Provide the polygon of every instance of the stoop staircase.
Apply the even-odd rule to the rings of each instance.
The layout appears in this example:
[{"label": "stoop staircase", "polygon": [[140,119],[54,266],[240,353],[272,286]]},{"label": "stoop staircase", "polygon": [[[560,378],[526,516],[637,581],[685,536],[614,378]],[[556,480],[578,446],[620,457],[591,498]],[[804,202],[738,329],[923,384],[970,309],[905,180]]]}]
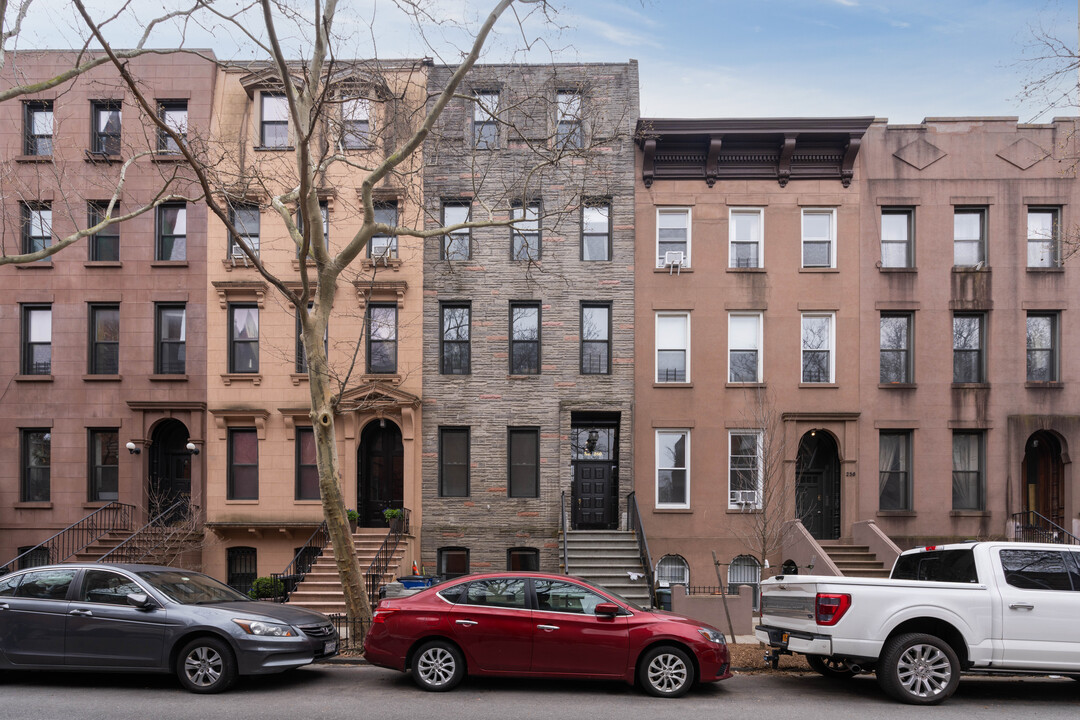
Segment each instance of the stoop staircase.
[{"label": "stoop staircase", "polygon": [[[118,557],[114,554],[104,558],[106,562],[137,562],[141,564],[161,565],[197,569],[200,564],[200,550],[203,544],[204,534],[201,529],[175,532],[168,528],[147,528],[137,534],[124,549],[125,557]],[[79,562],[97,562],[133,536],[132,532],[112,531],[105,534],[73,555],[69,560]]]},{"label": "stoop staircase", "polygon": [[[326,546],[322,554],[317,558],[304,578],[290,595],[287,604],[313,609],[328,615],[347,612],[331,544]],[[367,570],[388,534],[388,528],[358,528],[353,534],[361,568]],[[401,563],[413,541],[412,535],[403,535],[385,573],[376,581],[376,588],[393,581],[398,575],[411,573],[402,573]],[[377,596],[370,599],[373,605],[379,601]]]},{"label": "stoop staircase", "polygon": [[[652,605],[636,536],[633,531],[578,530],[566,532],[567,565],[565,572],[606,588],[629,600],[645,607]],[[636,575],[638,579],[631,579],[631,572]]]},{"label": "stoop staircase", "polygon": [[851,539],[841,539],[839,540],[817,540],[818,544],[834,563],[844,576],[854,577],[885,578],[889,577],[891,569],[886,567],[883,562],[879,561],[874,553],[870,552],[869,547],[851,544]]}]

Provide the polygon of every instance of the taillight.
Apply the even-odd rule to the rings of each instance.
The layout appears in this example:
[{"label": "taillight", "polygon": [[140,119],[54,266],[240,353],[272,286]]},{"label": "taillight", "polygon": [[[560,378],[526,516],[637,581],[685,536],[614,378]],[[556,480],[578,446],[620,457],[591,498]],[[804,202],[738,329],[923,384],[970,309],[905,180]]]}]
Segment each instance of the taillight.
[{"label": "taillight", "polygon": [[396,608],[380,608],[375,609],[372,619],[372,624],[381,623],[385,623],[388,616],[399,610]]},{"label": "taillight", "polygon": [[824,626],[831,626],[836,624],[851,606],[851,596],[847,594],[818,593],[816,596],[815,611],[816,624]]}]

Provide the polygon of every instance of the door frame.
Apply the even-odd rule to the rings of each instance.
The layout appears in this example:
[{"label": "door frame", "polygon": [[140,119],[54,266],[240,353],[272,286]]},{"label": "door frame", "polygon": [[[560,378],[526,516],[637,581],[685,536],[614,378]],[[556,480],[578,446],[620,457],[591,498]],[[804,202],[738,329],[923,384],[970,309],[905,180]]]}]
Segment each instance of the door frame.
[{"label": "door frame", "polygon": [[[570,462],[571,466],[570,491],[571,510],[569,520],[569,529],[618,529],[620,520],[619,471],[620,426],[621,418],[620,412],[572,412],[570,420]],[[602,528],[580,528],[577,508],[580,489],[579,466],[608,465],[610,469],[609,482],[609,489],[605,511],[606,522]],[[611,437],[608,458],[588,459],[578,459],[579,449],[577,442],[578,432],[591,429],[610,431]]]},{"label": "door frame", "polygon": [[[356,509],[359,514],[359,527],[386,527],[387,523],[382,516],[382,511],[389,508],[404,509],[404,436],[401,426],[391,418],[378,418],[367,423],[361,431],[357,446]],[[371,458],[367,452],[368,444],[366,438],[373,433],[390,433],[392,429],[396,432],[397,444],[392,448],[384,448],[383,453],[388,460],[387,464],[390,472],[399,476],[389,478],[391,498],[376,500],[382,507],[376,509],[367,506],[369,499],[365,489],[370,488],[371,478]]]},{"label": "door frame", "polygon": [[[818,535],[810,534],[817,540],[828,540],[839,539],[842,534],[842,465],[838,440],[832,433],[818,427],[807,431],[800,437],[796,454],[795,472],[796,504],[796,518],[802,520],[799,516],[798,496],[799,478],[804,472],[821,473],[819,502],[821,514],[821,528]],[[831,456],[822,460],[816,456],[824,444],[828,444]],[[814,450],[807,460],[803,461],[804,453],[812,442]]]}]

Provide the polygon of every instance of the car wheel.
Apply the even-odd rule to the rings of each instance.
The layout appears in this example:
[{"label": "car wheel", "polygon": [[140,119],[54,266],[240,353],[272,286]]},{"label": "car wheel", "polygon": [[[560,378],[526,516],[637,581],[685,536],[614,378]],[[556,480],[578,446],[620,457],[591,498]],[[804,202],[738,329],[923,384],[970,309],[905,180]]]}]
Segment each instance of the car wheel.
[{"label": "car wheel", "polygon": [[959,683],[960,663],[954,650],[941,639],[931,635],[912,633],[895,636],[885,644],[877,672],[878,683],[886,693],[905,703],[921,705],[934,705],[942,702],[954,693]]},{"label": "car wheel", "polygon": [[695,676],[694,666],[686,652],[674,646],[659,646],[648,651],[639,663],[639,683],[648,694],[659,697],[679,697],[687,693],[694,682]]},{"label": "car wheel", "polygon": [[853,677],[856,673],[849,669],[848,665],[844,662],[831,656],[807,655],[806,660],[811,669],[823,676],[835,679],[847,679]]},{"label": "car wheel", "polygon": [[448,691],[460,683],[465,674],[465,665],[463,656],[457,647],[445,641],[436,640],[426,643],[417,651],[412,664],[412,676],[417,685],[425,690],[435,692]]},{"label": "car wheel", "polygon": [[221,692],[232,686],[237,677],[236,661],[230,648],[224,641],[211,637],[202,637],[189,642],[178,655],[176,666],[176,672],[182,685],[191,692],[208,694]]}]

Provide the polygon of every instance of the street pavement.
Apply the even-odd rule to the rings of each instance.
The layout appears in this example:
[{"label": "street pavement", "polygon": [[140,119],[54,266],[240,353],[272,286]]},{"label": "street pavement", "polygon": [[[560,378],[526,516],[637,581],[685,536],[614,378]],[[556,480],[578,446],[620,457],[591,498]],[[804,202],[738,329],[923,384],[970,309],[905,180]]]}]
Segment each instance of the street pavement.
[{"label": "street pavement", "polygon": [[812,673],[763,671],[742,673],[727,681],[695,688],[688,696],[675,700],[655,699],[619,682],[470,679],[450,693],[434,694],[418,690],[406,675],[365,665],[316,665],[281,675],[242,679],[230,692],[202,697],[182,690],[173,676],[3,672],[0,676],[0,720],[170,720],[174,719],[223,720],[259,719],[440,720],[453,717],[474,720],[608,720],[685,720],[689,718],[751,718],[796,716],[798,720],[843,720],[847,718],[904,719],[933,714],[933,720],[1030,717],[1045,720],[1077,717],[1080,683],[1068,679],[964,677],[956,694],[942,706],[929,710],[898,704],[884,696],[871,675],[835,682]]}]

